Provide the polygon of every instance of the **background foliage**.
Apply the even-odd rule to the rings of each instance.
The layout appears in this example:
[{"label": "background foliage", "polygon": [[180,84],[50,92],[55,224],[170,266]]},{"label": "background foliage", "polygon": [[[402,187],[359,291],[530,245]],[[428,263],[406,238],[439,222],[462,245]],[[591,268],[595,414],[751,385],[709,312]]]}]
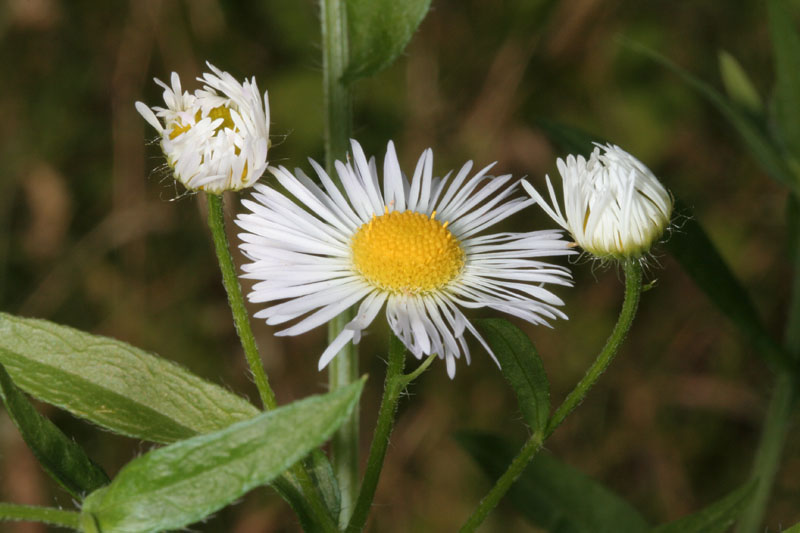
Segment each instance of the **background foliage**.
[{"label": "background foliage", "polygon": [[[5,67],[0,89],[0,225],[0,310],[47,319],[123,340],[177,361],[201,375],[255,398],[230,318],[200,203],[182,192],[161,172],[158,146],[143,144],[155,135],[133,109],[134,100],[157,103],[161,93],[150,78],[167,79],[173,69],[188,81],[203,71],[206,59],[240,78],[255,75],[261,89],[270,90],[273,130],[272,162],[306,167],[305,156],[322,159],[322,114],[317,6],[312,1],[134,0],[100,4],[88,1],[6,0],[0,3],[0,60]],[[722,117],[666,69],[618,44],[619,35],[642,42],[719,88],[717,50],[726,49],[742,63],[763,95],[772,84],[773,70],[764,6],[759,2],[653,2],[626,0],[436,0],[400,62],[356,86],[355,132],[368,154],[382,154],[388,139],[396,140],[401,161],[409,166],[426,146],[435,147],[435,170],[439,175],[471,158],[481,165],[498,159],[499,171],[528,176],[539,186],[559,155],[539,125],[544,119],[568,123],[613,141],[640,157],[690,207],[749,291],[769,328],[784,322],[789,272],[782,219],[786,193],[760,171]],[[752,349],[704,297],[667,254],[648,275],[659,283],[643,296],[637,324],[610,371],[547,444],[554,454],[628,498],[653,523],[672,520],[718,499],[747,477],[772,377]],[[460,525],[490,484],[452,436],[458,430],[489,430],[521,441],[523,430],[513,393],[492,361],[477,348],[472,366],[460,366],[452,383],[438,362],[411,387],[412,396],[403,401],[376,499],[371,525],[377,531],[451,531]],[[560,400],[580,377],[614,321],[622,294],[619,272],[575,264],[576,288],[562,291],[570,321],[528,330],[542,357],[554,400]],[[264,324],[254,324],[271,380],[282,403],[324,390],[325,376],[315,370],[325,340],[324,328],[299,338],[275,338]],[[0,500],[71,507],[71,497],[45,477],[4,411],[0,416]],[[297,529],[291,510],[269,489],[258,489],[196,530],[248,532]],[[102,432],[55,409],[41,406],[50,419],[81,443],[110,475],[143,449],[141,443]],[[772,530],[800,521],[800,461],[797,429],[792,431],[767,517]],[[386,331],[378,328],[362,342],[362,368],[371,375],[363,396],[365,446],[377,409],[385,357]],[[532,530],[507,504],[489,517],[485,530]],[[507,225],[519,229],[553,223],[530,209]],[[44,531],[38,524],[5,524],[8,531]]]}]

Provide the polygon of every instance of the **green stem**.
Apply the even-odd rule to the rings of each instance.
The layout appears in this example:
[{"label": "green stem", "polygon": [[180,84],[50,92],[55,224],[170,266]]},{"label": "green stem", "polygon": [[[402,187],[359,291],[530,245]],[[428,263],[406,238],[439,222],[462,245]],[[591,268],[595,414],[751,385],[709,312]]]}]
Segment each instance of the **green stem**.
[{"label": "green stem", "polygon": [[[750,478],[757,481],[755,492],[742,513],[736,529],[736,533],[754,533],[763,530],[762,524],[766,508],[779,465],[797,396],[795,374],[782,367],[777,376],[764,423]],[[790,368],[794,368],[800,354],[800,220],[797,212],[798,202],[796,197],[790,195],[787,215],[790,237],[790,248],[793,252],[793,284],[784,342],[786,351],[792,359]]]},{"label": "green stem", "polygon": [[642,283],[642,274],[641,267],[636,259],[629,259],[624,264],[626,280],[625,295],[623,305],[617,323],[603,348],[584,376],[551,417],[548,423],[545,433],[545,438],[549,437],[572,411],[582,402],[588,391],[610,364],[624,340],[636,314],[641,293]]},{"label": "green stem", "polygon": [[470,532],[475,531],[510,488],[543,445],[545,441],[574,409],[582,402],[588,392],[613,359],[629,330],[637,310],[642,286],[642,270],[637,260],[631,259],[624,263],[626,279],[625,298],[617,323],[603,348],[584,376],[551,417],[544,432],[534,432],[523,446],[506,471],[497,481],[462,527],[460,532]]},{"label": "green stem", "polygon": [[[221,195],[207,194],[208,206],[208,219],[223,280],[237,333],[239,337],[261,399],[266,410],[277,408],[277,401],[262,364],[250,323],[240,285],[236,273],[225,230],[223,204],[223,199]],[[330,512],[322,502],[320,496],[307,472],[299,462],[285,474],[286,479],[283,486],[284,494],[292,483],[296,483],[302,490],[320,528],[324,531],[336,531],[337,529],[330,516]]]},{"label": "green stem", "polygon": [[271,388],[259,354],[249,320],[249,316],[245,306],[240,284],[237,277],[225,230],[223,206],[223,199],[221,195],[206,194],[208,202],[208,223],[210,227],[226,293],[233,316],[235,327],[259,392],[262,403],[268,411],[277,407],[277,403],[274,393]]},{"label": "green stem", "polygon": [[757,484],[754,494],[741,516],[736,529],[737,533],[754,533],[765,530],[762,524],[766,508],[779,465],[789,426],[794,398],[794,381],[791,375],[786,373],[781,373],[777,377],[775,386],[765,419],[759,444],[754,461],[751,475],[751,479],[756,480]]},{"label": "green stem", "polygon": [[[334,163],[337,159],[344,160],[352,129],[352,108],[350,87],[341,80],[349,62],[348,49],[346,4],[344,0],[320,0],[323,66],[325,166],[332,179],[336,180]],[[359,458],[359,410],[357,406],[350,416],[334,435],[331,446],[332,462],[341,493],[341,504],[340,525],[346,525],[352,511],[358,484]],[[344,386],[358,379],[358,354],[355,346],[349,342],[333,360],[329,367],[329,383],[331,391]],[[329,341],[333,340],[354,316],[354,310],[349,310],[329,323]]]},{"label": "green stem", "polygon": [[399,396],[405,386],[406,382],[402,379],[405,360],[405,346],[393,334],[390,341],[389,357],[383,395],[379,411],[376,427],[370,449],[366,468],[352,516],[347,526],[346,532],[360,532],[365,525],[377,486],[394,421]]},{"label": "green stem", "polygon": [[44,507],[11,504],[9,503],[0,503],[0,521],[28,521],[44,523],[52,525],[67,527],[78,530],[80,515],[76,512]]}]

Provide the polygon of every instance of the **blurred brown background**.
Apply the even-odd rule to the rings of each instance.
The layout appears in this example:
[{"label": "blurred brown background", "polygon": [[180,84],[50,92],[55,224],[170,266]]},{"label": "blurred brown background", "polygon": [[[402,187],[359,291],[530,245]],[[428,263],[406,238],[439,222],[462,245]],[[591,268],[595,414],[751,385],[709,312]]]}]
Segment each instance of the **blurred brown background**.
[{"label": "blurred brown background", "polygon": [[[153,130],[135,113],[133,101],[161,104],[161,91],[151,80],[177,71],[191,91],[207,60],[240,78],[252,76],[271,94],[273,162],[308,167],[305,157],[322,158],[321,86],[317,5],[311,1],[136,0],[98,3],[86,0],[1,0],[0,5],[0,162],[0,310],[47,319],[124,340],[184,364],[197,373],[256,399],[231,322],[199,198],[184,193],[154,169],[162,163]],[[440,175],[472,158],[480,165],[497,160],[499,169],[541,184],[560,154],[536,124],[542,118],[570,123],[619,144],[645,161],[677,196],[690,206],[751,294],[770,327],[780,336],[789,284],[783,221],[784,191],[759,170],[724,120],[670,73],[618,44],[619,35],[646,43],[718,87],[717,49],[727,49],[740,60],[765,95],[774,76],[762,2],[686,2],[619,0],[436,0],[405,55],[391,69],[357,85],[355,134],[369,153],[382,156],[387,139],[394,139],[407,169],[427,146],[435,147],[435,171]],[[677,518],[718,498],[746,480],[772,378],[752,350],[666,254],[659,254],[648,274],[656,288],[644,294],[638,321],[617,360],[578,410],[547,444],[550,450],[633,501],[654,523]],[[416,382],[403,400],[369,527],[374,531],[454,531],[491,484],[452,439],[453,431],[466,428],[497,431],[519,441],[526,435],[512,393],[490,358],[476,346],[472,366],[460,365],[452,382],[439,361]],[[621,273],[582,261],[574,265],[576,287],[560,291],[571,320],[528,331],[542,354],[557,404],[579,378],[607,336],[621,303]],[[254,325],[272,383],[282,403],[324,390],[327,377],[315,368],[325,341],[323,328],[299,338],[275,338],[262,322]],[[0,501],[72,507],[69,497],[45,477],[4,412],[0,416]],[[269,489],[259,489],[192,530],[246,532],[298,530],[292,511]],[[111,474],[149,445],[114,436],[46,405],[41,408]],[[771,531],[800,522],[800,434],[793,430],[768,512]],[[364,448],[368,445],[382,385],[386,328],[381,324],[362,343],[362,368],[371,377],[362,403]],[[510,506],[503,505],[485,522],[484,531],[535,531]],[[533,208],[513,222],[518,229],[553,225]],[[3,531],[40,532],[46,529],[32,524],[2,524]]]}]

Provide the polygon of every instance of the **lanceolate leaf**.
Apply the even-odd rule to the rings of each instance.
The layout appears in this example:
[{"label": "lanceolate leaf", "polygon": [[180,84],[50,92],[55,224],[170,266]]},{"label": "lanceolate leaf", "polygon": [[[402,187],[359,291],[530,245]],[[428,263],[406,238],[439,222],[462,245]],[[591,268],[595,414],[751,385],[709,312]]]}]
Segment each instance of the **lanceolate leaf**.
[{"label": "lanceolate leaf", "polygon": [[793,157],[800,158],[800,37],[797,32],[793,19],[788,12],[785,0],[770,0],[768,7],[768,15],[770,34],[773,45],[777,83],[775,89],[775,112],[774,117],[782,138]]},{"label": "lanceolate leaf", "polygon": [[800,188],[793,175],[780,153],[765,134],[763,126],[742,111],[733,106],[724,96],[707,84],[676,65],[665,57],[652,50],[641,45],[627,41],[627,46],[659,63],[674,72],[688,85],[694,89],[716,108],[725,117],[741,136],[745,144],[762,167],[771,177],[788,186],[796,193],[800,192]]},{"label": "lanceolate leaf", "polygon": [[259,412],[252,404],[221,387],[206,381],[171,362],[119,341],[90,334],[42,320],[20,318],[0,313],[0,361],[19,387],[33,396],[118,433],[155,442],[166,443],[221,429],[235,422],[251,418]]},{"label": "lanceolate leaf", "polygon": [[556,145],[561,150],[570,154],[576,155],[582,155],[587,159],[595,147],[593,143],[605,143],[603,139],[594,136],[580,129],[561,122],[543,118],[538,118],[535,122],[544,132],[550,141]]},{"label": "lanceolate leaf", "polygon": [[743,108],[753,113],[760,113],[763,109],[763,105],[760,97],[751,80],[736,58],[726,51],[722,49],[718,55],[718,59],[720,74],[727,93],[731,100]]},{"label": "lanceolate leaf", "polygon": [[652,529],[652,533],[722,533],[729,530],[745,507],[755,488],[755,480],[738,489],[702,510],[673,522],[661,525]]},{"label": "lanceolate leaf", "polygon": [[[574,468],[561,462],[545,452],[539,452],[507,494],[507,498],[512,505],[533,524],[551,533],[636,533],[648,530],[648,524],[636,509],[619,496]],[[504,472],[517,451],[503,438],[487,433],[470,432],[458,434],[457,440],[472,456],[490,478],[494,481]]]},{"label": "lanceolate leaf", "polygon": [[351,82],[357,79],[372,75],[389,66],[402,52],[425,16],[430,6],[430,0],[347,0],[347,7],[350,62],[344,77],[346,82]]},{"label": "lanceolate leaf", "polygon": [[789,360],[784,351],[774,342],[764,326],[748,294],[728,267],[703,229],[684,204],[676,202],[675,212],[688,216],[667,240],[666,247],[687,273],[710,299],[758,349],[759,354],[766,358],[773,367],[791,368]]},{"label": "lanceolate leaf", "polygon": [[549,384],[542,362],[532,342],[520,329],[504,319],[486,319],[478,321],[479,327],[501,365],[502,372],[513,388],[525,420],[530,426],[533,432],[543,431],[547,423],[550,409]]},{"label": "lanceolate leaf", "polygon": [[328,394],[308,398],[235,424],[217,432],[188,439],[150,452],[132,461],[121,470],[110,485],[95,492],[86,499],[82,511],[82,522],[88,531],[158,531],[181,528],[202,519],[238,498],[252,488],[269,482],[322,443],[341,425],[358,401],[363,385],[363,380]]},{"label": "lanceolate leaf", "polygon": [[48,419],[38,413],[25,396],[14,384],[4,367],[0,364],[0,394],[11,418],[28,446],[47,473],[76,498],[80,498],[108,483],[109,479],[103,470],[86,455],[80,446],[68,437]]}]

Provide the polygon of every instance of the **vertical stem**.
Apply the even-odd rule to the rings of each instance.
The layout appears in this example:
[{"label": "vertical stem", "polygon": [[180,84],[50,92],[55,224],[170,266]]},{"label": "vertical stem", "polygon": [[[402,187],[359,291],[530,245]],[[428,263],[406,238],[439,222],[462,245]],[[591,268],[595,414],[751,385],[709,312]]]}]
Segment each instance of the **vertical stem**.
[{"label": "vertical stem", "polygon": [[[793,405],[797,395],[796,386],[796,376],[782,366],[777,376],[765,419],[750,478],[757,481],[756,490],[742,514],[736,528],[736,533],[754,533],[765,530],[761,526],[780,461],[791,419]],[[791,238],[790,247],[793,252],[793,284],[785,334],[785,348],[794,364],[800,354],[800,218],[798,218],[798,199],[790,194],[787,221]],[[796,365],[789,365],[793,369]]]},{"label": "vertical stem", "polygon": [[792,412],[792,406],[794,398],[794,381],[790,374],[783,372],[778,375],[762,429],[761,437],[752,468],[751,479],[757,480],[757,485],[753,495],[741,516],[736,529],[737,533],[754,533],[766,530],[761,525],[777,471],[779,466]]},{"label": "vertical stem", "polygon": [[[346,5],[344,0],[320,0],[323,63],[324,121],[324,134],[326,169],[330,176],[335,179],[334,161],[345,157],[352,128],[352,106],[349,86],[341,81],[349,60],[348,53],[347,22]],[[357,405],[349,418],[333,436],[331,447],[333,468],[338,481],[341,495],[341,513],[339,519],[342,526],[347,524],[353,509],[358,483],[359,457],[359,409]],[[358,354],[354,345],[349,344],[342,349],[329,365],[329,384],[331,391],[344,386],[358,379]],[[350,309],[329,323],[329,341],[333,340],[354,316],[354,311]]]},{"label": "vertical stem", "polygon": [[629,330],[637,310],[642,288],[642,271],[637,259],[629,259],[624,264],[626,278],[625,299],[617,323],[603,348],[584,376],[555,412],[549,421],[545,431],[532,434],[504,473],[486,495],[461,529],[462,533],[475,531],[503,497],[541,448],[544,442],[564,420],[582,401],[590,389],[612,361]]},{"label": "vertical stem", "polygon": [[[239,284],[225,231],[223,201],[222,195],[207,194],[208,206],[208,221],[211,231],[229,303],[233,316],[236,330],[239,337],[261,399],[266,410],[277,408],[277,401],[271,388],[260,358],[245,306],[240,284]],[[314,515],[314,518],[322,531],[332,531],[336,529],[330,519],[329,512],[320,499],[319,495],[308,474],[299,462],[290,469],[285,480],[277,480],[276,485],[283,488],[283,496],[290,496],[287,492],[291,487],[288,480],[292,477],[300,486]]]},{"label": "vertical stem", "polygon": [[208,223],[211,231],[224,285],[232,312],[236,331],[239,337],[262,402],[266,409],[273,409],[277,407],[276,398],[269,384],[268,379],[261,360],[251,328],[240,285],[236,273],[225,230],[222,195],[206,194],[208,202]]}]

